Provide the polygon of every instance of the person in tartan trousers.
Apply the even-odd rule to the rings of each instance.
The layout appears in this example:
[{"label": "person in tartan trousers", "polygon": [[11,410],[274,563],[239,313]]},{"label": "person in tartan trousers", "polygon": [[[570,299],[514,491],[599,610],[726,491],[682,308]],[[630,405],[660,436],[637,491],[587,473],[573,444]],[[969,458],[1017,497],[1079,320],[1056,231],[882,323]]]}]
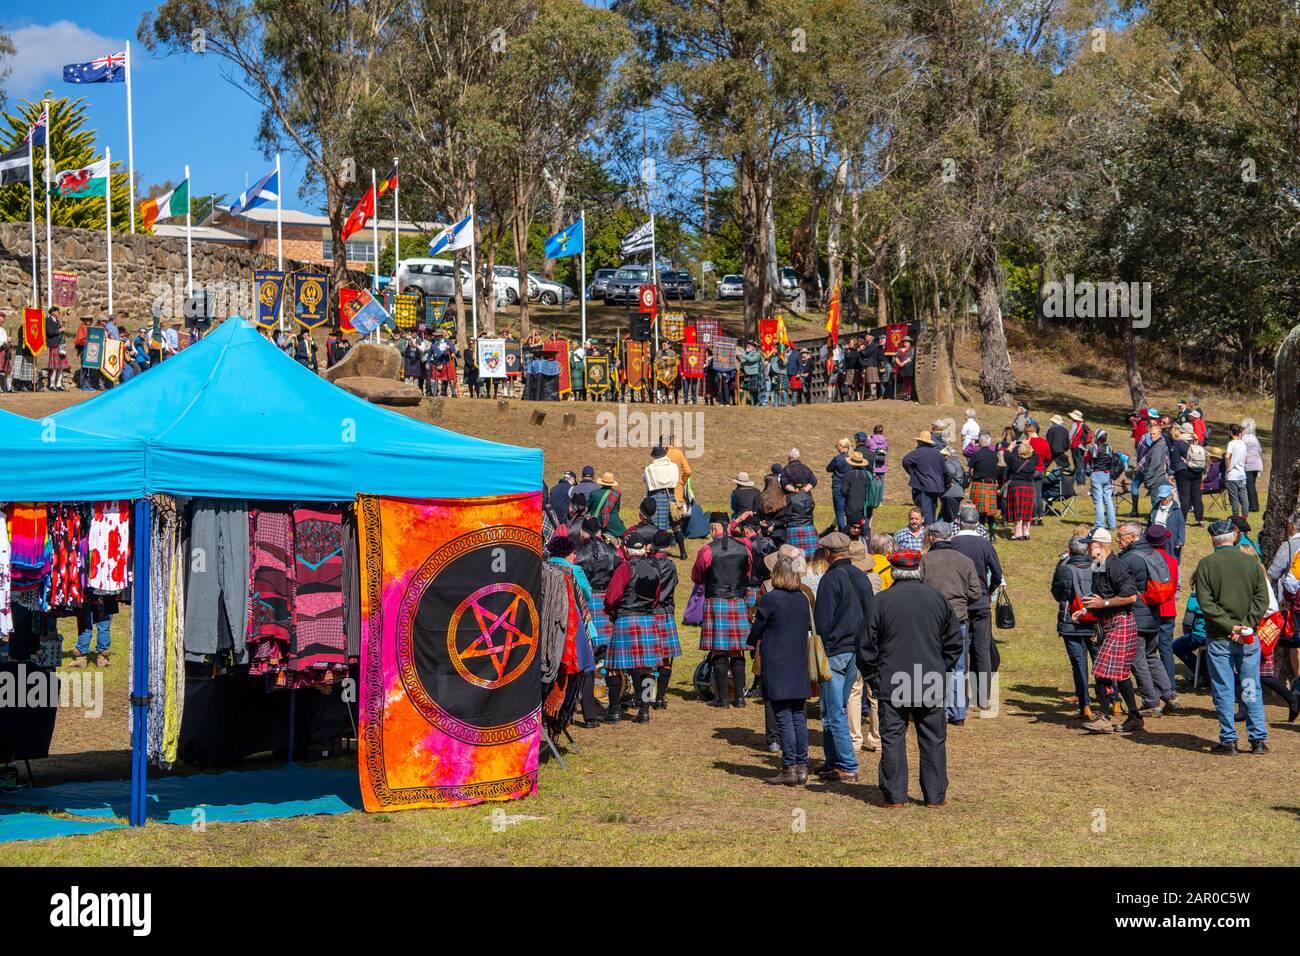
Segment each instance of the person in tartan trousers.
[{"label": "person in tartan trousers", "polygon": [[[613,625],[604,609],[604,595],[614,572],[623,559],[617,548],[604,539],[598,520],[589,516],[582,524],[582,539],[574,556],[574,563],[584,570],[592,589],[592,597],[587,603],[598,635],[594,645],[598,657],[610,645],[613,635]],[[602,719],[594,694],[595,670],[585,675],[581,699],[584,723],[589,728],[598,726]]]},{"label": "person in tartan trousers", "polygon": [[667,708],[666,694],[672,675],[673,659],[681,655],[681,646],[675,616],[675,592],[678,582],[678,575],[675,564],[668,552],[676,542],[672,532],[657,531],[653,540],[649,560],[654,562],[660,577],[660,596],[654,608],[654,628],[658,646],[659,663],[653,708],[662,710]]},{"label": "person in tartan trousers", "polygon": [[[1100,707],[1095,719],[1083,726],[1092,733],[1130,732],[1143,729],[1143,719],[1139,712],[1130,675],[1132,663],[1138,647],[1138,632],[1132,606],[1140,599],[1136,582],[1129,567],[1112,554],[1112,536],[1106,529],[1098,528],[1089,537],[1089,553],[1093,560],[1092,593],[1082,598],[1082,607],[1072,613],[1072,620],[1081,623],[1088,614],[1097,619],[1101,633],[1101,645],[1094,658],[1093,670]],[[1128,711],[1128,717],[1122,726],[1116,726],[1111,719],[1112,708],[1121,698]]]},{"label": "person in tartan trousers", "polygon": [[650,721],[650,704],[654,696],[653,670],[661,659],[659,641],[656,634],[654,612],[661,601],[661,582],[659,568],[654,560],[646,555],[654,538],[633,528],[624,538],[623,549],[626,559],[616,568],[605,591],[604,610],[613,623],[613,632],[606,659],[609,700],[605,721],[612,724],[621,721],[622,678],[626,675],[635,689],[639,707],[635,722],[646,723]]},{"label": "person in tartan trousers", "polygon": [[744,652],[748,649],[749,623],[746,604],[746,591],[753,574],[753,555],[748,541],[727,534],[728,519],[725,513],[713,512],[710,516],[711,542],[700,550],[691,571],[692,581],[705,587],[705,602],[699,648],[710,653],[714,697],[711,706],[724,707],[728,706],[728,680],[732,688],[732,706],[744,708],[746,687]]}]

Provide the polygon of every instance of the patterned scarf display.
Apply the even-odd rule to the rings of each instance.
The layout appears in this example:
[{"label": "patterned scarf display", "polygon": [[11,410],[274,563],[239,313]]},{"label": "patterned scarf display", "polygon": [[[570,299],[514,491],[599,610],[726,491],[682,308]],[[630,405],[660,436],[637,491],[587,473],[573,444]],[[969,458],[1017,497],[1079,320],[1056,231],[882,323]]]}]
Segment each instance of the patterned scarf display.
[{"label": "patterned scarf display", "polygon": [[346,640],[344,629],[343,566],[343,517],[341,508],[331,507],[298,507],[293,514],[295,565],[294,597],[292,606],[294,637],[288,668],[297,673],[295,684],[331,682],[347,675]]},{"label": "patterned scarf display", "polygon": [[87,587],[100,594],[115,595],[125,590],[130,584],[131,554],[130,501],[95,502],[89,527],[87,549],[89,553]]},{"label": "patterned scarf display", "polygon": [[[147,733],[146,754],[150,761],[168,767],[176,762],[185,685],[184,630],[184,585],[185,551],[180,517],[175,499],[160,494],[152,499],[149,629],[150,633],[147,693],[151,695]],[[135,653],[134,625],[131,630],[132,659]],[[140,693],[132,686],[132,693]]]},{"label": "patterned scarf display", "polygon": [[45,610],[46,580],[52,569],[53,553],[48,531],[47,507],[39,503],[15,503],[10,507],[9,515],[11,586],[15,599],[26,596],[25,605],[38,610]]},{"label": "patterned scarf display", "polygon": [[251,585],[248,642],[251,675],[274,673],[286,663],[291,649],[292,634],[295,560],[292,515],[286,510],[261,508],[249,510],[251,562],[250,567]]},{"label": "patterned scarf display", "polygon": [[48,605],[53,610],[74,610],[81,607],[85,593],[86,563],[86,544],[81,506],[62,504],[51,504],[48,511],[48,529],[51,547],[51,568],[49,582]]},{"label": "patterned scarf display", "polygon": [[363,585],[359,749],[363,801],[368,811],[454,806],[529,796],[536,790],[541,706],[540,655],[541,615],[535,601],[541,586],[542,494],[532,494],[463,500],[418,500],[361,496],[358,506],[362,528]]}]

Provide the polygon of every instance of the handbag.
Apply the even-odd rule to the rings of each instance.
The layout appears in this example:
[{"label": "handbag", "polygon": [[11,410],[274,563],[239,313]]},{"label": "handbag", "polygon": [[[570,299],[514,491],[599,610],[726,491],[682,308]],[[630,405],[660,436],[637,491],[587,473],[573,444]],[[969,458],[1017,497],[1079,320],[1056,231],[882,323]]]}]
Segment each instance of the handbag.
[{"label": "handbag", "polygon": [[997,629],[1013,629],[1015,625],[1015,616],[1013,607],[1004,585],[998,588],[998,594],[996,602],[995,622]]},{"label": "handbag", "polygon": [[809,607],[810,615],[808,635],[808,671],[810,680],[815,686],[830,681],[833,676],[821,637],[816,633],[814,599],[805,587],[803,588]]},{"label": "handbag", "polygon": [[705,589],[703,584],[697,584],[693,589],[685,607],[682,620],[683,625],[702,625],[705,606]]}]

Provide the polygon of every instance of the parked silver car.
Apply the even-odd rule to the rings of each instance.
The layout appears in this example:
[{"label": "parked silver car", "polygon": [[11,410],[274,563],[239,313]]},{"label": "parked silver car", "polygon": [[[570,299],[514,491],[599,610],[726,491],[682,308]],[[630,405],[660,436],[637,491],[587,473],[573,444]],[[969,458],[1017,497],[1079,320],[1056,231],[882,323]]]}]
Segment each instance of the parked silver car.
[{"label": "parked silver car", "polygon": [[735,274],[728,274],[716,283],[716,295],[719,300],[730,299],[744,299],[744,285],[742,276]]},{"label": "parked silver car", "polygon": [[606,304],[634,302],[638,300],[640,287],[652,282],[650,267],[632,264],[620,266],[613,277],[609,279],[604,292],[604,300]]},{"label": "parked silver car", "polygon": [[575,296],[573,290],[566,285],[554,280],[546,279],[540,272],[530,272],[530,297],[535,282],[537,289],[537,297],[542,304],[553,305],[572,300]]}]

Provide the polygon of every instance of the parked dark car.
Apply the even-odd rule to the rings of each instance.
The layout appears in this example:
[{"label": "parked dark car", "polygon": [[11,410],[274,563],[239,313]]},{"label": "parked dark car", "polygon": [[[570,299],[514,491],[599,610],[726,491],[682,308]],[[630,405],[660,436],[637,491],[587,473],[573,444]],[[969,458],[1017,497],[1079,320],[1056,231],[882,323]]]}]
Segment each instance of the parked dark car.
[{"label": "parked dark car", "polygon": [[651,283],[651,272],[649,266],[633,265],[622,265],[608,281],[604,293],[605,304],[622,303],[634,303],[638,300],[640,286]]},{"label": "parked dark car", "polygon": [[595,271],[592,281],[588,288],[587,299],[603,299],[608,282],[615,274],[618,270],[611,268],[602,268]]},{"label": "parked dark car", "polygon": [[660,272],[660,281],[665,299],[693,300],[696,296],[696,283],[694,277],[689,271],[666,270]]}]

